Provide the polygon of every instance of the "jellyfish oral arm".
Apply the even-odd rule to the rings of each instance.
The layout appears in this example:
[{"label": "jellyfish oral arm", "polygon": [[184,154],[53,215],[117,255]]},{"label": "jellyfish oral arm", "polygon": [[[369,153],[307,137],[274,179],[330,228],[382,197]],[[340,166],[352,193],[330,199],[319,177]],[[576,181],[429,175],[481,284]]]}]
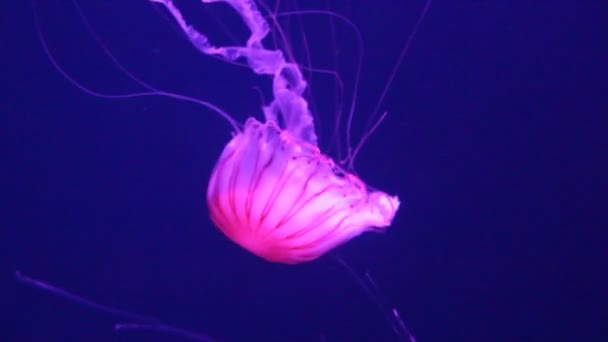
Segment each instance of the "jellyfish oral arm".
[{"label": "jellyfish oral arm", "polygon": [[224,2],[233,8],[241,17],[251,32],[245,46],[215,46],[211,44],[207,36],[197,30],[187,23],[180,11],[171,0],[149,0],[163,5],[174,18],[183,32],[195,48],[204,54],[234,61],[240,58],[244,58],[253,72],[262,75],[271,75],[273,79],[273,100],[264,110],[266,121],[273,121],[281,124],[281,128],[286,130],[303,141],[316,145],[317,141],[313,117],[303,96],[307,84],[303,77],[300,69],[295,63],[287,62],[282,51],[263,48],[262,41],[270,31],[268,24],[263,18],[254,1],[250,0],[202,0],[203,3]]}]

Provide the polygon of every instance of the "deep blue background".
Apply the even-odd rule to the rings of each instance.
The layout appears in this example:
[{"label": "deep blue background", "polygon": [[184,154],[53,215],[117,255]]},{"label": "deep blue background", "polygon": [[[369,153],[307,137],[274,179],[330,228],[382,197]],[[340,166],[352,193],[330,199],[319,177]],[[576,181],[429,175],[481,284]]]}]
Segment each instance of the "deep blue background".
[{"label": "deep blue background", "polygon": [[[606,248],[607,172],[606,153],[607,75],[605,11],[600,1],[574,4],[543,1],[435,1],[384,103],[389,117],[358,156],[356,170],[369,184],[400,196],[403,205],[387,234],[367,234],[338,249],[359,273],[368,269],[420,341],[498,341],[601,340],[606,331]],[[379,311],[343,269],[330,256],[300,267],[269,264],[243,251],[221,235],[208,219],[204,195],[210,172],[231,131],[219,116],[193,105],[160,98],[112,101],[87,96],[60,77],[49,63],[36,36],[32,6],[26,1],[2,9],[0,45],[2,56],[0,244],[2,290],[0,339],[9,341],[162,340],[163,335],[144,333],[113,334],[114,317],[100,314],[17,283],[12,274],[17,269],[103,303],[154,316],[180,327],[204,332],[229,341],[314,341],[323,335],[329,340],[391,340],[390,330]],[[158,86],[213,101],[241,121],[250,114],[259,115],[260,99],[253,87],[265,83],[242,69],[222,64],[196,53],[171,25],[145,1],[83,1],[81,5],[100,36],[128,69]],[[335,9],[348,14],[362,30],[366,51],[356,127],[364,122],[376,101],[396,57],[422,6],[421,0],[371,6],[358,1]],[[139,89],[116,70],[91,38],[68,1],[40,1],[38,11],[46,41],[61,64],[85,85],[104,92],[127,92]],[[332,149],[328,134],[333,124],[331,87],[323,77],[313,80],[313,96],[320,109],[323,148]],[[314,60],[329,67],[331,41],[326,21],[308,19],[307,33]],[[224,28],[208,18],[220,18],[227,27],[239,24],[228,10],[208,11],[194,1],[184,1],[193,21],[221,36]],[[357,50],[343,37],[339,66],[348,85]]]}]

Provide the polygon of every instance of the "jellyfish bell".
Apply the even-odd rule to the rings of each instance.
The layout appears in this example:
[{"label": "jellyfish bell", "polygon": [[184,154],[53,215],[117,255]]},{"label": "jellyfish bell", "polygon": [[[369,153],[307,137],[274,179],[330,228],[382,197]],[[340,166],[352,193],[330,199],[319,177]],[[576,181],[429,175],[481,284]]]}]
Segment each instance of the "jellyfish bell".
[{"label": "jellyfish bell", "polygon": [[273,120],[263,123],[249,117],[242,132],[236,134],[224,149],[212,173],[207,194],[208,205],[212,220],[225,235],[243,248],[268,261],[291,264],[299,263],[313,260],[365,231],[381,231],[390,224],[399,206],[398,198],[378,191],[372,191],[357,177],[344,171],[330,158],[322,154],[316,145],[303,141],[286,130],[282,130]]},{"label": "jellyfish bell", "polygon": [[253,0],[203,0],[203,3],[225,2],[239,14],[251,32],[245,46],[214,46],[207,37],[188,24],[172,0],[149,0],[164,5],[193,45],[204,54],[216,56],[229,61],[245,59],[253,73],[272,76],[273,101],[264,108],[265,123],[249,117],[241,131],[237,131],[222,153],[211,175],[207,192],[208,207],[212,220],[225,235],[243,248],[268,261],[291,264],[311,261],[366,231],[380,231],[389,226],[399,206],[398,198],[379,191],[371,191],[358,177],[343,170],[329,157],[322,154],[318,148],[313,117],[303,96],[306,84],[298,65],[285,59],[282,51],[265,48],[262,41],[271,30]]}]

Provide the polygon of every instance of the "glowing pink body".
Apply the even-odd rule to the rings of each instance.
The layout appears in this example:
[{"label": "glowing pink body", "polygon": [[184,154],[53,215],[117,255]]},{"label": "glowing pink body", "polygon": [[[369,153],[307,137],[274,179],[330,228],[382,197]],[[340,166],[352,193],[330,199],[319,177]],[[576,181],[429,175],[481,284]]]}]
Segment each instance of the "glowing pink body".
[{"label": "glowing pink body", "polygon": [[209,211],[214,222],[230,239],[251,252],[269,261],[293,264],[313,260],[335,247],[368,230],[377,230],[389,225],[399,205],[398,199],[379,192],[368,193],[366,185],[356,177],[339,171],[332,160],[321,154],[316,146],[299,141],[286,131],[281,131],[272,121],[264,124],[250,118],[245,125],[244,131],[233,138],[225,148],[211,176],[207,196]]}]

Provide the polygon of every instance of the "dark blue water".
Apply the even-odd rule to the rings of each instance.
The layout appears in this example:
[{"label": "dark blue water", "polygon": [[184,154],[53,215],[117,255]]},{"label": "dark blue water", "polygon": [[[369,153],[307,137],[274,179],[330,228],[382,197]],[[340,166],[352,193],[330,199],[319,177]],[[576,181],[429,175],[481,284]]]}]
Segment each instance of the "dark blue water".
[{"label": "dark blue water", "polygon": [[[606,336],[605,319],[607,198],[606,125],[606,14],[599,1],[575,5],[568,2],[435,1],[380,108],[389,112],[387,119],[365,145],[354,164],[359,175],[372,186],[399,195],[403,204],[387,234],[365,234],[337,250],[360,274],[369,269],[391,306],[395,306],[419,341],[601,341]],[[395,341],[384,315],[332,256],[299,266],[274,265],[258,259],[233,244],[214,227],[207,214],[205,192],[211,170],[230,134],[230,126],[216,114],[194,105],[161,98],[109,100],[86,95],[61,77],[49,62],[36,35],[33,6],[27,1],[2,7],[0,45],[2,62],[0,250],[2,281],[0,339],[4,341],[180,341],[176,336],[145,332],[113,332],[113,324],[124,320],[80,306],[17,282],[13,275],[16,269],[105,304],[156,317],[166,323],[232,341]],[[253,87],[268,87],[268,81],[251,75],[248,70],[217,62],[194,51],[173,24],[145,1],[82,1],[82,8],[97,33],[126,68],[154,85],[214,102],[240,121],[251,115],[260,116],[261,97]],[[351,17],[363,34],[365,53],[354,131],[357,140],[424,2],[411,0],[374,6],[360,2],[330,7]],[[70,1],[39,1],[37,9],[43,35],[58,62],[85,86],[107,93],[135,92],[140,88],[117,70],[87,31]],[[346,103],[351,99],[357,51],[353,34],[335,21],[336,35],[331,35],[327,18],[304,18],[312,64],[339,69],[346,85]],[[222,6],[210,11],[196,1],[179,1],[197,27],[223,42],[246,37],[236,15]],[[322,149],[334,154],[340,150],[332,137],[336,96],[330,77],[315,75],[311,85]],[[298,22],[294,17],[289,31],[297,56],[304,57]]]}]

